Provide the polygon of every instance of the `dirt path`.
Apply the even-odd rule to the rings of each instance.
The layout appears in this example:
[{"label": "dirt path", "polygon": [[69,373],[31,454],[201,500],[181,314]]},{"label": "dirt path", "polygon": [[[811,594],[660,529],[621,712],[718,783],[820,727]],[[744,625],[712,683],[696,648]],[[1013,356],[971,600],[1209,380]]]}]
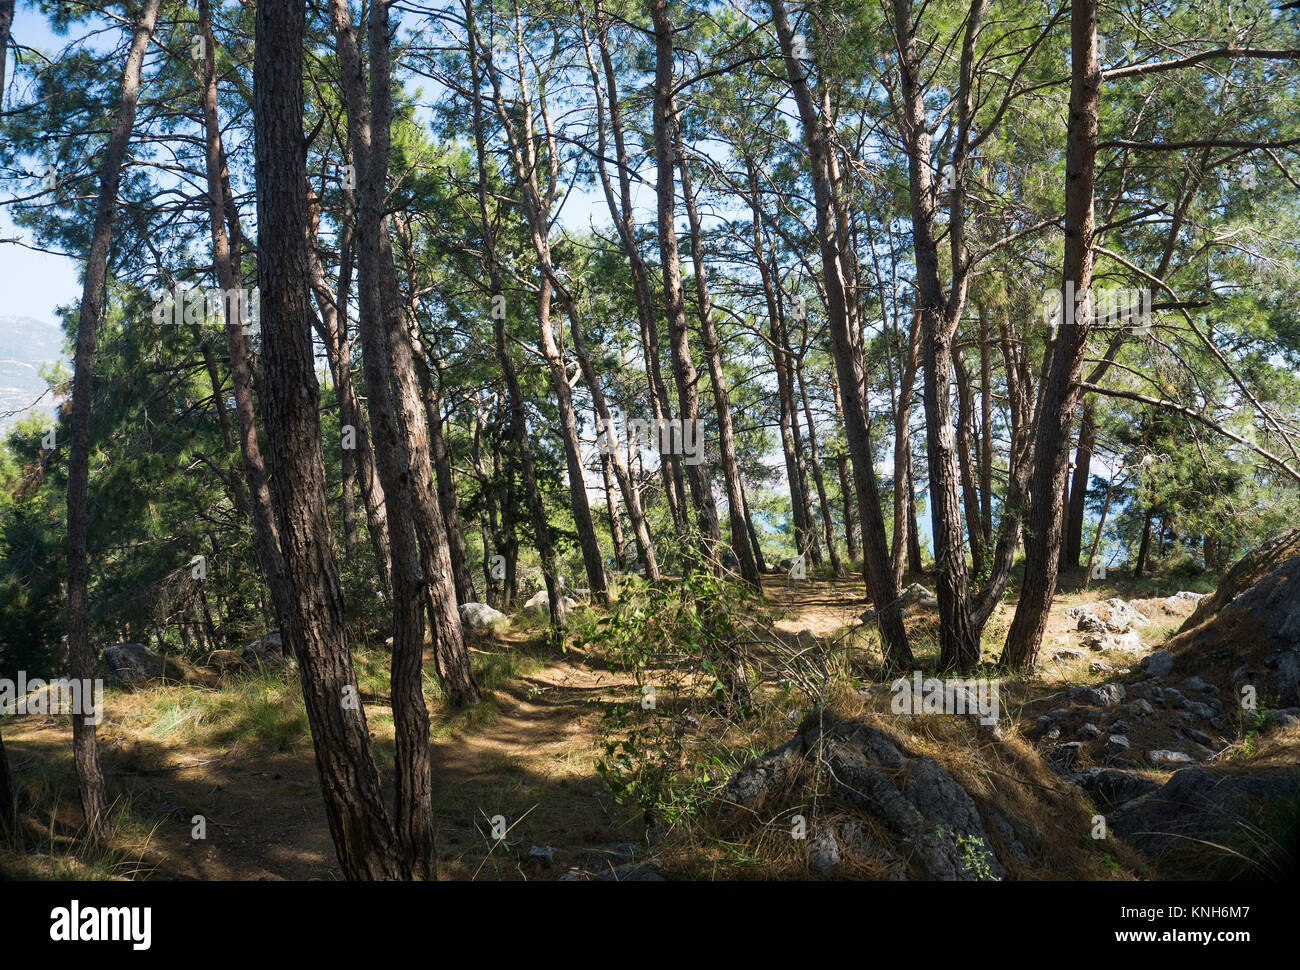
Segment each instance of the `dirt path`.
[{"label": "dirt path", "polygon": [[[513,677],[471,713],[435,716],[433,727],[434,801],[441,873],[446,877],[464,879],[547,879],[573,866],[593,868],[644,838],[644,823],[632,809],[613,804],[593,767],[602,743],[605,702],[620,695],[626,700],[629,681],[595,657],[571,650],[551,655],[532,654]],[[130,696],[110,691],[100,738],[112,794],[129,807],[130,823],[124,841],[134,846],[114,870],[120,876],[143,874],[162,879],[339,879],[309,739],[278,753],[256,744],[231,747],[151,739]],[[43,832],[55,831],[54,854],[68,841],[79,819],[70,762],[70,726],[55,718],[30,716],[6,721],[5,741],[20,777],[56,806],[53,820],[43,819]],[[821,638],[855,623],[868,604],[859,579],[789,583],[774,578],[767,583],[768,599],[785,614],[775,625],[788,636],[808,628]],[[366,705],[383,777],[392,782],[392,746],[386,706],[379,701]],[[522,633],[508,632],[489,652],[535,650]],[[207,819],[207,839],[191,838],[196,815]],[[550,866],[528,859],[531,848],[550,849]],[[1047,642],[1064,635],[1066,622],[1055,614]],[[503,819],[509,834],[497,844],[490,833]],[[1079,600],[1064,596],[1054,614]]]}]

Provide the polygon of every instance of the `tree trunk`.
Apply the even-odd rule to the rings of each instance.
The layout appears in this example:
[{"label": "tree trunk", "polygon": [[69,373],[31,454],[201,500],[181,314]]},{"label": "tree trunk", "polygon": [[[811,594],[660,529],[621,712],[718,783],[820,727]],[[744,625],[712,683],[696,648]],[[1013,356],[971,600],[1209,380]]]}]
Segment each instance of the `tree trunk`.
[{"label": "tree trunk", "polygon": [[823,522],[823,531],[832,570],[836,577],[843,576],[843,569],[839,556],[834,531],[834,522],[824,480],[815,427],[801,361],[795,370],[803,409],[808,429],[809,455],[808,463],[811,467],[816,488]]},{"label": "tree trunk", "polygon": [[1072,66],[1070,109],[1067,131],[1065,241],[1060,325],[1048,352],[1050,360],[1044,365],[1028,512],[1025,527],[1025,581],[1000,662],[1005,666],[1020,667],[1034,663],[1045,631],[1055,589],[1063,522],[1061,498],[1067,471],[1069,434],[1079,394],[1079,380],[1091,322],[1095,178],[1095,167],[1101,82],[1096,36],[1096,0],[1075,0],[1071,14]]},{"label": "tree trunk", "polygon": [[[78,323],[71,408],[71,439],[67,491],[67,572],[68,658],[70,677],[81,682],[92,679],[96,654],[89,641],[87,536],[89,463],[91,442],[91,405],[97,332],[100,323],[121,168],[134,123],[143,61],[156,23],[160,0],[146,0],[140,12],[122,74],[121,95],[114,126],[105,148],[94,225],[84,273]],[[91,843],[102,844],[111,836],[111,822],[107,810],[104,781],[96,742],[96,727],[90,711],[73,718],[74,760],[87,837]]]},{"label": "tree trunk", "polygon": [[399,878],[406,874],[384,803],[346,636],[342,603],[329,527],[313,347],[307,312],[307,212],[302,90],[305,6],[300,0],[263,0],[257,5],[254,62],[254,113],[259,240],[258,255],[266,387],[261,401],[274,468],[273,494],[284,557],[287,601],[279,605],[286,644],[299,659],[299,670],[331,834],[346,878]]},{"label": "tree trunk", "polygon": [[1095,411],[1095,400],[1090,397],[1082,404],[1074,471],[1071,483],[1066,525],[1061,554],[1060,568],[1078,568],[1081,556],[1086,497],[1090,473],[1090,465],[1096,438]]},{"label": "tree trunk", "polygon": [[745,525],[743,492],[735,448],[733,426],[718,337],[714,323],[703,255],[703,235],[691,179],[689,162],[686,156],[679,126],[673,126],[681,176],[683,199],[687,210],[692,243],[691,251],[701,331],[701,342],[709,373],[719,430],[719,449],[727,494],[731,547],[738,560],[742,579],[759,591],[762,587],[761,575],[754,557]]},{"label": "tree trunk", "polygon": [[7,53],[12,22],[14,17],[15,0],[0,0],[0,108],[3,108],[3,98],[5,90]]},{"label": "tree trunk", "polygon": [[[674,143],[675,109],[672,94],[674,65],[673,44],[674,29],[669,17],[666,0],[654,0],[651,7],[655,36],[656,66],[653,113],[654,140],[657,165],[657,223],[673,369],[678,395],[678,416],[684,427],[700,420],[697,375],[690,352],[675,221],[675,160]],[[715,503],[703,460],[696,462],[684,462],[704,555],[716,562],[720,534]]]},{"label": "tree trunk", "polygon": [[1149,554],[1151,536],[1152,516],[1151,512],[1146,511],[1143,518],[1143,526],[1139,549],[1133,575],[1137,578],[1141,578],[1146,567]]},{"label": "tree trunk", "polygon": [[229,197],[229,180],[219,126],[215,61],[215,40],[212,32],[209,1],[203,0],[199,6],[199,28],[204,41],[204,87],[202,104],[205,127],[205,163],[210,236],[217,279],[226,296],[223,303],[226,313],[225,324],[242,463],[249,494],[256,555],[275,609],[287,598],[283,575],[284,567],[267,474],[258,438],[252,383],[251,350],[246,334],[244,291],[240,271],[242,236],[233,202]]},{"label": "tree trunk", "polygon": [[893,670],[910,670],[914,662],[897,602],[898,592],[891,570],[876,482],[865,398],[865,386],[862,362],[850,325],[845,289],[846,283],[836,231],[828,151],[804,69],[794,52],[794,34],[782,0],[771,0],[773,20],[809,152],[816,207],[817,235],[822,262],[829,323],[844,412],[846,440],[852,457],[864,546],[864,571],[868,591],[877,608],[887,667]]},{"label": "tree trunk", "polygon": [[[500,265],[497,256],[494,225],[488,203],[488,179],[482,105],[480,94],[480,40],[477,30],[472,0],[465,0],[466,27],[469,45],[477,170],[477,188],[486,262],[489,279],[496,355],[506,384],[510,431],[518,453],[526,498],[532,521],[548,597],[549,611],[553,635],[562,636],[566,620],[563,598],[559,583],[553,543],[541,494],[537,482],[535,464],[528,433],[522,395],[515,366],[509,354],[505,332],[505,313],[495,311],[497,306],[504,306]],[[505,552],[507,561],[505,602],[512,602],[516,591],[516,548],[513,542]],[[491,50],[487,53],[490,71]]]},{"label": "tree trunk", "polygon": [[842,499],[847,553],[851,564],[858,556],[857,538],[854,517],[852,494],[849,483],[847,467],[847,455],[842,451],[835,456]]},{"label": "tree trunk", "polygon": [[[604,84],[587,47],[597,111],[596,124],[598,144],[596,162],[607,204],[629,264],[638,316],[649,395],[655,427],[662,427],[661,421],[672,421],[672,411],[660,364],[657,313],[648,270],[637,241],[631,186],[631,170],[627,152],[616,70],[610,53],[607,33],[608,27],[600,0],[594,0],[595,31],[600,53]],[[675,528],[680,533],[685,531],[685,487],[679,456],[661,456],[660,471],[665,490],[665,496]],[[615,148],[615,159],[619,183],[619,193],[617,201],[606,167],[606,137],[603,118],[606,98]]]}]

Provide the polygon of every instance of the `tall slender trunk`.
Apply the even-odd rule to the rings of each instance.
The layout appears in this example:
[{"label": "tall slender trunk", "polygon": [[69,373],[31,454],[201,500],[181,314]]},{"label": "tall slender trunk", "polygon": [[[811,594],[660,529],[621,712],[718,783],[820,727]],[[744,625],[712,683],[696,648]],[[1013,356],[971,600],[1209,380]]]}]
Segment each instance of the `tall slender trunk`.
[{"label": "tall slender trunk", "polygon": [[[71,439],[67,491],[67,589],[69,673],[74,680],[85,681],[93,677],[95,654],[89,640],[87,536],[91,406],[97,332],[100,323],[121,168],[134,123],[143,61],[156,21],[160,0],[147,0],[142,7],[122,74],[121,95],[114,126],[106,145],[99,176],[100,183],[94,225],[84,273],[77,332],[71,410]],[[93,843],[103,843],[111,836],[111,822],[107,810],[104,781],[97,748],[95,720],[88,711],[73,717],[74,761],[87,838]]]},{"label": "tall slender trunk", "polygon": [[762,581],[745,526],[743,492],[735,448],[733,425],[717,332],[714,322],[703,252],[703,234],[692,184],[689,161],[686,156],[679,126],[674,126],[675,147],[678,156],[683,198],[687,211],[692,243],[691,252],[700,325],[702,350],[708,367],[719,431],[719,450],[727,495],[731,547],[738,560],[742,579],[756,589],[761,589]]},{"label": "tall slender trunk", "polygon": [[841,450],[835,455],[843,509],[847,555],[851,563],[858,558],[858,548],[852,494],[849,482],[847,466],[847,455]]},{"label": "tall slender trunk", "polygon": [[[535,464],[528,433],[522,395],[514,362],[510,356],[506,340],[504,312],[497,312],[495,308],[504,305],[501,271],[497,256],[495,232],[488,200],[488,179],[484,121],[482,108],[480,59],[481,39],[478,34],[472,0],[464,0],[470,61],[477,174],[477,190],[484,247],[484,256],[489,278],[496,355],[506,384],[510,432],[518,453],[526,500],[530,512],[547,592],[551,624],[554,635],[562,635],[566,621],[563,595],[558,580],[555,551],[543,501],[537,481]],[[515,565],[515,545],[513,541],[504,552],[507,560],[504,600],[508,604],[513,600],[516,580]],[[507,516],[513,529],[513,506]]]},{"label": "tall slender trunk", "polygon": [[834,522],[824,480],[818,445],[817,435],[801,360],[796,369],[799,390],[808,431],[809,449],[808,463],[811,468],[817,492],[823,523],[823,531],[830,562],[834,575],[840,577],[843,573],[834,532]]},{"label": "tall slender trunk", "polygon": [[217,278],[227,298],[222,301],[226,312],[225,324],[242,463],[248,487],[255,548],[261,571],[275,606],[285,600],[282,557],[265,465],[258,438],[255,404],[252,391],[251,352],[245,330],[243,290],[240,272],[242,237],[235,208],[228,197],[229,183],[219,125],[215,60],[215,46],[208,0],[201,0],[199,7],[199,28],[204,41],[204,81],[202,102],[205,130],[205,162],[210,235]]},{"label": "tall slender trunk", "polygon": [[1085,506],[1092,454],[1096,439],[1095,400],[1089,397],[1082,405],[1080,419],[1074,471],[1069,487],[1070,498],[1067,509],[1067,518],[1061,552],[1060,569],[1075,568],[1079,567],[1082,548],[1082,534],[1085,516]]},{"label": "tall slender trunk", "polygon": [[[657,165],[657,226],[674,376],[678,391],[679,417],[684,426],[699,421],[699,401],[697,375],[690,351],[675,220],[675,157],[674,144],[675,108],[672,95],[674,66],[673,43],[674,28],[669,18],[666,0],[654,0],[651,6],[655,37],[656,68],[654,88],[653,119],[655,153]],[[699,533],[708,556],[716,560],[720,532],[712,489],[703,461],[685,463]]]},{"label": "tall slender trunk", "polygon": [[[608,25],[600,0],[594,0],[595,34],[600,54],[602,77],[591,54],[589,42],[585,46],[596,101],[597,167],[607,204],[629,263],[645,362],[649,398],[656,427],[662,427],[661,421],[672,421],[672,410],[660,363],[657,312],[648,270],[637,241],[631,188],[632,184],[616,71],[609,48]],[[661,456],[660,469],[666,499],[675,528],[679,533],[685,530],[685,486],[679,455]],[[607,170],[607,139],[604,122],[606,97],[611,130],[614,137],[615,157],[619,186],[617,200]],[[584,41],[587,40],[584,20]]]},{"label": "tall slender trunk", "polygon": [[1021,667],[1035,662],[1046,626],[1055,590],[1063,523],[1061,498],[1067,471],[1069,434],[1079,394],[1078,385],[1091,321],[1096,154],[1101,84],[1096,38],[1097,0],[1075,0],[1071,9],[1072,77],[1067,135],[1065,241],[1060,325],[1049,349],[1050,364],[1044,366],[1040,391],[1029,508],[1025,523],[1025,581],[1000,662],[1008,667]]},{"label": "tall slender trunk", "polygon": [[15,0],[0,0],[0,107],[3,107],[3,98],[5,90],[7,53],[15,7]]},{"label": "tall slender trunk", "polygon": [[822,260],[829,325],[844,411],[846,440],[852,458],[864,546],[864,571],[868,592],[877,607],[887,667],[896,670],[909,670],[915,664],[897,603],[898,589],[889,566],[889,557],[872,456],[870,432],[867,416],[863,367],[849,319],[844,276],[833,208],[832,183],[827,156],[829,152],[803,65],[794,53],[794,34],[783,0],[771,0],[773,20],[809,152],[815,200],[818,244]]},{"label": "tall slender trunk", "polygon": [[[931,144],[911,0],[894,0],[895,25],[899,54],[900,105],[899,126],[908,158],[911,217],[916,268],[916,309],[921,318],[924,377],[922,397],[926,418],[929,489],[936,573],[935,588],[939,606],[940,668],[971,669],[980,662],[979,638],[970,621],[967,571],[961,513],[959,457],[951,420],[952,342],[961,307],[960,289],[950,301],[944,294],[935,232],[936,198],[931,169]],[[953,192],[949,233],[960,235],[960,183]],[[960,180],[960,164],[954,155],[954,171]],[[977,0],[971,15],[982,12],[982,4]],[[973,35],[968,26],[968,42]]]},{"label": "tall slender trunk", "polygon": [[261,0],[256,9],[253,104],[259,241],[258,256],[266,387],[261,402],[274,467],[273,496],[284,557],[287,601],[279,605],[284,638],[297,658],[329,825],[344,874],[351,879],[399,878],[407,874],[382,794],[346,636],[342,600],[330,537],[313,346],[307,314],[307,214],[302,82],[302,57],[305,35],[305,4],[299,0]]},{"label": "tall slender trunk", "polygon": [[[627,508],[639,557],[647,580],[657,584],[661,579],[657,558],[637,486],[615,434],[613,419],[597,374],[591,360],[581,322],[574,305],[570,301],[568,308],[574,351],[591,396],[597,420],[604,429],[605,446],[602,450],[602,468],[607,476],[612,469]],[[622,563],[623,557],[620,551],[616,556],[616,562]],[[616,517],[611,520],[611,528],[618,521]],[[615,544],[622,546],[621,539]]]},{"label": "tall slender trunk", "polygon": [[982,444],[980,450],[979,479],[982,531],[986,542],[992,542],[992,477],[993,455],[991,354],[991,341],[987,307],[981,303],[978,307],[979,320],[981,411],[980,429]]}]

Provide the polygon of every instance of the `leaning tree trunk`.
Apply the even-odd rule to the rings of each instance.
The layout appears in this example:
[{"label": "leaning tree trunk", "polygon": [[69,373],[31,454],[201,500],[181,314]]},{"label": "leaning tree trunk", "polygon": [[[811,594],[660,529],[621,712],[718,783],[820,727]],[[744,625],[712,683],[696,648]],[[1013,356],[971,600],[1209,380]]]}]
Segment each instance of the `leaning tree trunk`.
[{"label": "leaning tree trunk", "polygon": [[258,253],[266,392],[260,396],[274,468],[273,491],[285,565],[287,602],[280,604],[284,639],[297,658],[330,830],[344,875],[352,879],[395,879],[407,875],[384,801],[346,637],[342,601],[329,526],[313,342],[307,314],[307,214],[302,79],[306,5],[300,0],[261,0],[256,9],[253,105],[259,244]]},{"label": "leaning tree trunk", "polygon": [[1034,664],[1045,631],[1055,590],[1062,533],[1062,496],[1067,474],[1069,434],[1079,394],[1078,386],[1091,322],[1095,183],[1095,172],[1101,81],[1096,35],[1097,0],[1075,0],[1071,14],[1072,80],[1067,138],[1065,240],[1061,309],[1056,337],[1048,351],[1050,364],[1044,368],[1025,527],[1025,579],[1000,662],[1009,668]]},{"label": "leaning tree trunk", "polygon": [[[651,7],[655,31],[656,69],[654,88],[653,119],[655,154],[657,166],[657,224],[673,369],[678,392],[679,417],[684,427],[699,421],[699,400],[697,374],[690,353],[675,220],[675,158],[673,133],[675,113],[672,91],[674,63],[673,50],[673,27],[669,18],[666,0],[655,0]],[[684,462],[701,541],[709,558],[716,560],[720,533],[715,502],[704,461]]]},{"label": "leaning tree trunk", "polygon": [[889,556],[874,469],[866,407],[863,365],[849,322],[846,283],[837,232],[826,142],[803,65],[794,53],[794,34],[783,0],[771,0],[773,18],[791,89],[798,109],[805,140],[809,150],[816,211],[818,245],[822,260],[828,316],[845,421],[845,436],[852,460],[864,546],[864,570],[868,591],[877,608],[887,666],[895,671],[912,669],[914,662],[898,603],[898,592],[889,563]]},{"label": "leaning tree trunk", "polygon": [[[71,408],[71,444],[67,490],[67,570],[68,658],[71,678],[85,682],[93,677],[95,654],[89,642],[87,536],[91,403],[97,330],[100,324],[120,173],[134,123],[143,61],[156,24],[160,0],[145,0],[123,70],[119,107],[100,170],[100,185],[91,242],[84,274],[78,323]],[[92,843],[104,843],[112,834],[97,746],[95,724],[87,711],[73,718],[74,761],[87,836]]]}]

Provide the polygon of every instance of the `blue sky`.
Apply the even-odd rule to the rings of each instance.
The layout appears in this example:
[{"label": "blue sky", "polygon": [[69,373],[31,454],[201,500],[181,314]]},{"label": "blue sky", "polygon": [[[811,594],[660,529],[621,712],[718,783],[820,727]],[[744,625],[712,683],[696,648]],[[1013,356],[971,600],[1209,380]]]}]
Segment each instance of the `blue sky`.
[{"label": "blue sky", "polygon": [[[78,266],[75,260],[50,254],[36,252],[12,243],[0,244],[0,314],[32,317],[50,323],[56,322],[56,307],[74,302],[79,294]],[[11,33],[14,42],[44,50],[54,49],[67,42],[50,31],[44,17],[26,0],[19,0]],[[0,239],[23,235],[17,231],[4,208],[0,208]],[[14,60],[12,50],[8,59],[6,83],[12,82]]]}]

